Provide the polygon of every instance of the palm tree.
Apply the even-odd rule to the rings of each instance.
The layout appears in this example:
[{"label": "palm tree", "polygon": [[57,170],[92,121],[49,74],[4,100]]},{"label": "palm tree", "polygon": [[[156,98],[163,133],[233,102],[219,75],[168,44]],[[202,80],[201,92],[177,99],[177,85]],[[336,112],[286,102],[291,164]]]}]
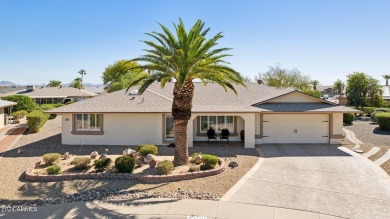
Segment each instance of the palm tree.
[{"label": "palm tree", "polygon": [[310,82],[311,84],[312,86],[313,84],[313,90],[317,90],[317,86],[320,84],[318,80],[314,80]]},{"label": "palm tree", "polygon": [[230,55],[223,53],[231,48],[215,48],[219,39],[223,37],[221,32],[208,39],[205,37],[211,28],[204,29],[205,23],[199,20],[192,27],[188,33],[181,19],[179,19],[179,25],[174,24],[175,30],[175,34],[160,23],[163,33],[155,32],[146,34],[152,37],[158,42],[146,41],[142,41],[151,48],[144,50],[148,53],[133,60],[146,63],[137,67],[143,70],[146,70],[147,74],[130,84],[129,88],[133,85],[141,82],[138,92],[143,93],[153,82],[160,81],[162,87],[173,78],[175,79],[173,93],[172,114],[174,121],[175,150],[174,161],[175,166],[188,164],[187,124],[191,116],[192,101],[194,93],[194,85],[192,80],[198,78],[205,84],[209,82],[219,83],[225,90],[229,89],[238,94],[233,84],[245,86],[242,75],[226,65],[229,63],[222,59]]},{"label": "palm tree", "polygon": [[83,82],[83,76],[86,75],[86,71],[83,69],[82,69],[78,72],[81,76],[81,82]]},{"label": "palm tree", "polygon": [[390,85],[388,83],[389,78],[390,80],[390,75],[383,75],[383,77],[386,81],[386,86]]},{"label": "palm tree", "polygon": [[341,94],[344,86],[344,83],[339,79],[338,79],[334,82],[333,89],[334,90],[336,90],[339,95]]},{"label": "palm tree", "polygon": [[57,80],[50,80],[47,86],[48,87],[60,87],[61,85],[61,81]]},{"label": "palm tree", "polygon": [[79,89],[84,89],[84,84],[83,86],[82,80],[79,76],[78,78],[74,79],[69,86],[72,87]]}]

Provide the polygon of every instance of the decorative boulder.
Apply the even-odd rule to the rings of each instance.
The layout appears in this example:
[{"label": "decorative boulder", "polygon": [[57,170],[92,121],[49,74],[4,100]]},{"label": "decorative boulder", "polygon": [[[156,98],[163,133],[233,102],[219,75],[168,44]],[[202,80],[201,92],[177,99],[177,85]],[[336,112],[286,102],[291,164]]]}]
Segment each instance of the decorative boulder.
[{"label": "decorative boulder", "polygon": [[148,154],[144,159],[145,162],[148,163],[153,160],[155,160],[155,155],[152,154]]},{"label": "decorative boulder", "polygon": [[101,154],[99,158],[100,159],[102,159],[107,158],[107,154]]},{"label": "decorative boulder", "polygon": [[137,152],[135,152],[129,155],[135,159],[138,159],[140,156],[141,155]]},{"label": "decorative boulder", "polygon": [[150,168],[155,168],[157,164],[158,163],[154,160],[151,160],[149,163]]},{"label": "decorative boulder", "polygon": [[197,155],[195,158],[194,162],[199,165],[200,164],[202,163],[202,156],[201,155]]},{"label": "decorative boulder", "polygon": [[90,156],[93,160],[94,159],[99,155],[97,151],[93,151],[94,152],[91,152]]},{"label": "decorative boulder", "polygon": [[130,156],[134,153],[135,153],[137,152],[129,148],[127,150],[126,148],[123,152],[123,156]]},{"label": "decorative boulder", "polygon": [[69,152],[66,152],[66,154],[65,152],[63,156],[64,160],[66,160],[70,158],[70,156]]}]

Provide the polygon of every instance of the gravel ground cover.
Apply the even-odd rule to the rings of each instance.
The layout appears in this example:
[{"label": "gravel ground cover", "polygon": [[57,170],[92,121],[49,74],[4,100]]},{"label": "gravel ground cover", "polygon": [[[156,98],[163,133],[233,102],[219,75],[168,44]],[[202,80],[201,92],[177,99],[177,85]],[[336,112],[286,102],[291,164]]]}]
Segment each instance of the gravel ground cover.
[{"label": "gravel ground cover", "polygon": [[[370,160],[375,161],[386,153],[390,148],[390,131],[384,131],[380,130],[378,124],[373,124],[366,118],[362,118],[355,121],[353,125],[349,126],[344,126],[344,128],[348,129],[354,132],[357,138],[365,143],[360,147],[365,153],[369,151],[373,146],[381,148],[377,153],[369,157]],[[380,166],[390,175],[390,161],[388,161]],[[345,146],[349,148],[353,148],[355,146],[347,140],[345,140],[346,145]]]},{"label": "gravel ground cover", "polygon": [[[180,197],[210,199],[217,199],[229,190],[258,160],[258,155],[255,149],[245,149],[241,147],[216,146],[208,145],[190,148],[190,154],[194,152],[200,152],[213,154],[228,161],[235,160],[240,166],[233,169],[227,168],[224,172],[219,175],[196,179],[165,183],[144,183],[134,180],[74,180],[55,182],[29,182],[24,179],[24,171],[31,165],[41,158],[41,154],[56,152],[62,154],[69,152],[74,155],[89,155],[93,150],[104,154],[105,148],[109,149],[108,154],[121,154],[127,148],[131,148],[135,149],[138,146],[109,146],[61,145],[61,116],[48,121],[39,133],[33,134],[25,134],[15,145],[14,149],[6,153],[0,160],[1,169],[0,174],[1,181],[0,186],[0,205],[8,203],[31,201],[38,203],[43,200],[43,204],[52,203],[56,200],[74,201],[81,200],[90,197],[90,198],[99,197],[108,199],[118,197],[130,198],[134,196],[145,197]],[[159,155],[164,156],[173,156],[174,152],[174,148],[169,148],[165,146],[159,146]],[[24,152],[20,154],[16,153],[18,148],[23,149]]]}]

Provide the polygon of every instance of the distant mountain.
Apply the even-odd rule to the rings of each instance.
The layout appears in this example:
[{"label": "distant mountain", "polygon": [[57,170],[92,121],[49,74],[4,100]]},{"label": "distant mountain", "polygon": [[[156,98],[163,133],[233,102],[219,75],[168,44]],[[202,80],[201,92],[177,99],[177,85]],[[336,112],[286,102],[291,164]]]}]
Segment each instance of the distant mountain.
[{"label": "distant mountain", "polygon": [[[106,85],[100,84],[96,84],[88,83],[84,83],[84,86],[87,87],[103,87]],[[62,86],[68,87],[70,84],[71,83],[64,83],[66,84],[62,84]]]},{"label": "distant mountain", "polygon": [[12,82],[8,81],[1,81],[0,84],[0,86],[16,86],[16,84]]}]

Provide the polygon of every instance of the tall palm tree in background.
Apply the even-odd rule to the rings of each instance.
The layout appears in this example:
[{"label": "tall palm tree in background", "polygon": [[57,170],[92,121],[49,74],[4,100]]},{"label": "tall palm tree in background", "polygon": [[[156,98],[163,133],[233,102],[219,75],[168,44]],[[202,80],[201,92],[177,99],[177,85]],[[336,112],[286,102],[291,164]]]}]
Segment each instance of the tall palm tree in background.
[{"label": "tall palm tree in background", "polygon": [[83,83],[83,76],[86,75],[86,71],[83,69],[82,69],[78,72],[81,76],[81,83]]},{"label": "tall palm tree in background", "polygon": [[60,87],[62,82],[58,80],[50,80],[47,86],[48,87]]},{"label": "tall palm tree in background", "polygon": [[192,101],[194,93],[194,85],[192,80],[198,78],[205,84],[209,82],[219,83],[225,90],[229,89],[238,94],[233,84],[245,86],[242,75],[226,65],[229,63],[222,59],[230,55],[223,53],[231,48],[215,48],[219,39],[223,37],[221,32],[208,39],[205,37],[211,28],[204,29],[205,23],[199,20],[195,23],[188,33],[181,19],[179,19],[179,25],[174,23],[175,30],[174,34],[166,27],[160,24],[162,32],[146,33],[157,41],[154,42],[150,41],[142,41],[151,48],[145,50],[146,54],[131,61],[140,61],[145,64],[137,66],[148,73],[132,83],[129,87],[141,82],[139,93],[143,93],[153,82],[160,81],[163,88],[173,77],[175,79],[173,93],[172,114],[174,121],[175,154],[174,159],[175,166],[188,164],[188,157],[187,126],[188,122],[191,117]]},{"label": "tall palm tree in background", "polygon": [[312,85],[313,85],[313,90],[317,90],[317,86],[320,84],[318,80],[314,80],[309,83]]},{"label": "tall palm tree in background", "polygon": [[388,83],[389,78],[390,80],[390,75],[383,75],[383,77],[386,81],[386,86],[390,85]]},{"label": "tall palm tree in background", "polygon": [[333,90],[338,91],[336,92],[340,95],[341,94],[343,90],[344,84],[340,79],[338,79],[334,82],[333,89]]}]

